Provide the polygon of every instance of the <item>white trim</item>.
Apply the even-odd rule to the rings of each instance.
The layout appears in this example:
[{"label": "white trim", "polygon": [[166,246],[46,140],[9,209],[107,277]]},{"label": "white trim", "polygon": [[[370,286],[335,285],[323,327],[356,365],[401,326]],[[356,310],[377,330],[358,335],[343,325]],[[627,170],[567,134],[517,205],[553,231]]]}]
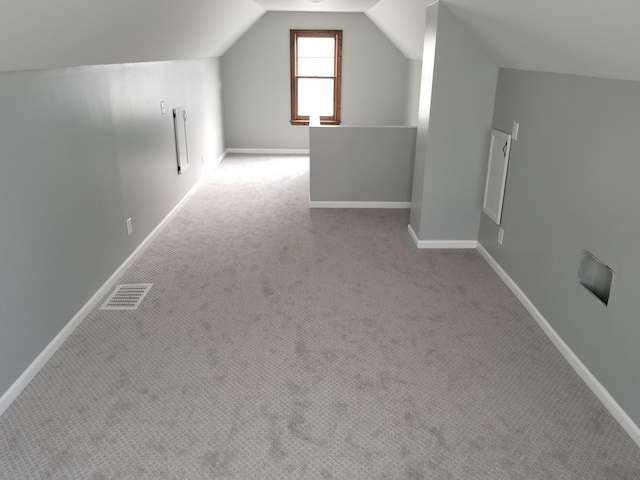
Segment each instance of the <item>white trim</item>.
[{"label": "white trim", "polygon": [[419,240],[411,225],[409,223],[408,228],[409,233],[417,248],[422,249],[475,249],[477,245],[477,241],[473,240]]},{"label": "white trim", "polygon": [[637,445],[640,446],[640,429],[605,388],[588,369],[553,328],[522,290],[479,242],[477,246],[478,251],[522,304],[562,355],[611,414]]},{"label": "white trim", "polygon": [[201,178],[201,181],[203,184],[207,177],[211,174],[213,170],[219,166],[226,156],[228,152],[228,148],[216,159],[210,165],[206,165],[203,174]]},{"label": "white trim", "polygon": [[0,416],[6,411],[13,402],[64,342],[81,323],[107,293],[150,243],[159,232],[186,202],[203,184],[211,172],[224,158],[228,152],[224,151],[211,165],[204,169],[200,179],[144,240],[138,246],[130,255],[62,329],[0,398]]},{"label": "white trim", "polygon": [[[497,225],[501,225],[501,219],[507,176],[511,144],[511,135],[495,129],[491,129],[491,137],[484,192],[482,207],[482,211],[494,221]],[[493,206],[488,205],[488,198],[491,193],[489,189],[493,178],[495,182],[495,176],[494,169],[498,167],[494,163],[494,148],[497,140],[505,143],[502,152],[502,157],[499,150],[497,153],[497,161],[504,161],[497,173],[500,179],[498,200],[498,204]]]},{"label": "white trim", "polygon": [[225,153],[246,154],[258,154],[281,155],[309,155],[309,149],[277,149],[255,148],[228,148]]},{"label": "white trim", "polygon": [[411,225],[409,223],[408,227],[408,231],[413,241],[417,248],[421,248],[420,245],[420,241],[417,236]]},{"label": "white trim", "polygon": [[363,202],[339,201],[309,201],[309,208],[353,208],[364,209],[368,208],[381,209],[409,209],[411,206],[411,202],[383,202],[367,201]]},{"label": "white trim", "polygon": [[417,129],[417,126],[413,125],[366,125],[362,124],[358,125],[314,125],[310,124],[309,127],[315,127],[324,128],[326,127],[331,128],[338,127],[341,129],[402,129]]},{"label": "white trim", "polygon": [[434,249],[475,249],[477,246],[477,241],[473,240],[429,240],[425,241],[420,242],[422,246],[419,248]]}]

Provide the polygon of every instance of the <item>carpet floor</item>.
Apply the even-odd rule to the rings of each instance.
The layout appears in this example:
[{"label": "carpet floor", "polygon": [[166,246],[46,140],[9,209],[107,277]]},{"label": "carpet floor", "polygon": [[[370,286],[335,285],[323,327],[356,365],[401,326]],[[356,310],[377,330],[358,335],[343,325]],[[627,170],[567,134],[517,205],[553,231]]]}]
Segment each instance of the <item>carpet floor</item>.
[{"label": "carpet floor", "polygon": [[640,451],[555,349],[546,336],[476,251],[416,250],[407,232],[408,212],[401,210],[309,210],[308,205],[308,157],[228,157],[127,271],[120,283],[154,283],[137,311],[93,310],[0,419],[0,478],[169,479],[640,479]]}]

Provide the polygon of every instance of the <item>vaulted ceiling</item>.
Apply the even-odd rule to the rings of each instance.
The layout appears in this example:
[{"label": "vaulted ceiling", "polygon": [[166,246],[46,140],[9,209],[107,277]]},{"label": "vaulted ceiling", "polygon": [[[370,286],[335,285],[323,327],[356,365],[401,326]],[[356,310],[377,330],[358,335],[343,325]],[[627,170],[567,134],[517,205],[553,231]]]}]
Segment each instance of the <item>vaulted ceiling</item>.
[{"label": "vaulted ceiling", "polygon": [[[500,67],[640,81],[640,1],[636,0],[442,0]],[[435,0],[381,0],[365,13],[410,58],[421,58],[424,7]]]},{"label": "vaulted ceiling", "polygon": [[[220,56],[267,11],[335,11],[364,12],[398,47],[408,58],[421,59],[425,7],[435,0],[48,0],[0,0],[0,71],[98,64],[210,57]],[[500,67],[505,67],[640,81],[640,61],[637,51],[640,40],[640,0],[442,0]]]},{"label": "vaulted ceiling", "polygon": [[252,0],[0,0],[0,70],[13,70],[70,66],[213,57],[221,55],[261,17],[266,10]]},{"label": "vaulted ceiling", "polygon": [[640,2],[636,0],[446,0],[446,4],[492,56],[499,66],[528,70],[533,70],[640,81],[640,59],[638,52],[640,41]]}]

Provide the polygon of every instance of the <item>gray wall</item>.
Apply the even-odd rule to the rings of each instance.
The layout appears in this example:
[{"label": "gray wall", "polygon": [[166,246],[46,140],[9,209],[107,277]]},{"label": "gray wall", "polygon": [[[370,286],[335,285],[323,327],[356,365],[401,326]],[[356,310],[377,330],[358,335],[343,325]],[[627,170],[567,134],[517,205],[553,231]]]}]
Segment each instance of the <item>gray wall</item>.
[{"label": "gray wall", "polygon": [[[0,241],[0,395],[6,390],[197,181],[203,169],[199,155],[204,152],[209,163],[223,152],[223,141],[219,92],[216,86],[219,75],[219,61],[214,59],[0,73]],[[188,138],[192,165],[183,175],[177,176],[171,107],[184,105],[189,115]],[[127,236],[126,220],[132,217],[134,234]],[[160,100],[166,101],[167,115],[160,115]]]},{"label": "gray wall", "polygon": [[416,60],[408,59],[407,109],[406,110],[405,125],[410,126],[418,126],[419,108],[419,103],[421,82],[422,70],[422,60]]},{"label": "gray wall", "polygon": [[[513,122],[520,122],[519,138],[512,145],[502,222],[505,233],[503,245],[499,246],[496,241],[498,227],[483,214],[479,240],[532,301],[558,333],[636,423],[640,424],[640,324],[638,317],[638,293],[640,289],[640,256],[638,252],[640,199],[638,183],[640,176],[640,83],[544,73],[500,70],[494,117],[494,128],[510,132]],[[613,269],[616,275],[608,307],[602,305],[576,282],[581,249],[587,249]]]},{"label": "gray wall", "polygon": [[224,114],[227,146],[231,148],[309,148],[307,126],[290,126],[290,72],[289,29],[343,29],[342,121],[342,125],[403,125],[406,117],[408,60],[364,14],[358,13],[339,14],[268,12],[222,57]]},{"label": "gray wall", "polygon": [[436,42],[438,27],[438,15],[440,7],[439,2],[426,7],[426,19],[424,37],[423,56],[421,64],[421,72],[419,94],[416,145],[416,151],[414,163],[414,171],[412,181],[412,202],[410,214],[410,223],[415,233],[419,234],[421,225],[423,201],[425,195],[426,147],[431,117],[431,108],[436,52]]},{"label": "gray wall", "polygon": [[479,226],[483,183],[497,78],[498,68],[459,23],[447,7],[440,3],[428,7],[422,73],[412,206],[410,223],[419,240],[476,240]]},{"label": "gray wall", "polygon": [[411,188],[415,151],[416,127],[368,127],[323,126],[310,128],[310,201],[379,202],[409,202],[411,198]]}]

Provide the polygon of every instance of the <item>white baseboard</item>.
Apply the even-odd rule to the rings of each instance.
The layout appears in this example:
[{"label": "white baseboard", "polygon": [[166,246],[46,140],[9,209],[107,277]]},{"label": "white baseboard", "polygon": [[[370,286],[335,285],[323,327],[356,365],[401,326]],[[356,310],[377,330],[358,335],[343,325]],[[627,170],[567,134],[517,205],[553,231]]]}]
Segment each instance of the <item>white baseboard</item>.
[{"label": "white baseboard", "polygon": [[145,249],[159,232],[195,192],[200,188],[211,172],[224,158],[227,152],[225,151],[211,165],[206,166],[200,179],[144,240],[138,246],[130,255],[63,328],[0,398],[0,416],[4,413],[42,368],[64,342],[82,322],[86,317]]},{"label": "white baseboard", "polygon": [[348,202],[334,201],[309,201],[309,208],[359,208],[390,209],[409,209],[411,206],[411,202],[354,202],[346,201]]},{"label": "white baseboard", "polygon": [[507,286],[518,299],[563,356],[585,383],[638,446],[640,446],[640,429],[605,388],[588,369],[543,316],[527,296],[506,272],[479,242],[476,248],[479,252]]},{"label": "white baseboard", "polygon": [[201,179],[200,182],[204,182],[214,169],[220,165],[220,164],[224,159],[228,153],[228,150],[226,150],[210,164],[209,165],[205,165],[205,170]]},{"label": "white baseboard", "polygon": [[477,241],[473,240],[419,240],[412,227],[408,224],[408,231],[417,248],[422,249],[475,249],[477,245]]},{"label": "white baseboard", "polygon": [[253,148],[228,148],[226,152],[230,154],[232,153],[239,154],[257,154],[280,155],[309,155],[309,149],[275,149]]}]

